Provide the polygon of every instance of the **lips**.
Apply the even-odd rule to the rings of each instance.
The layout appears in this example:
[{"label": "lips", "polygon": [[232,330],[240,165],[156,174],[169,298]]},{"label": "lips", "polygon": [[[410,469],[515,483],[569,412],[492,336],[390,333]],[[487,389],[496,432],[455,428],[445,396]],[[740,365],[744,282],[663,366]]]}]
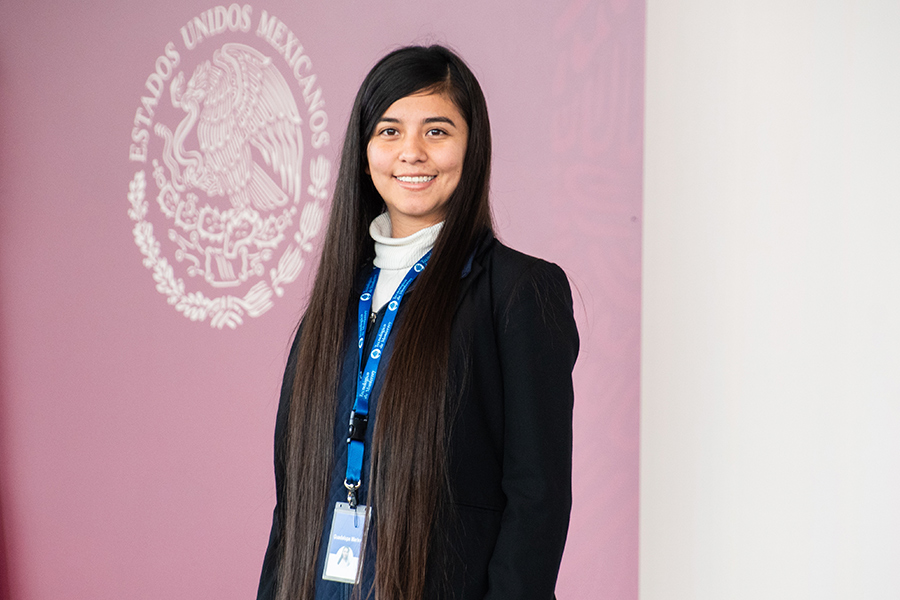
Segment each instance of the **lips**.
[{"label": "lips", "polygon": [[422,176],[395,176],[396,179],[402,182],[407,183],[426,183],[432,180],[437,176],[433,175],[424,175]]}]

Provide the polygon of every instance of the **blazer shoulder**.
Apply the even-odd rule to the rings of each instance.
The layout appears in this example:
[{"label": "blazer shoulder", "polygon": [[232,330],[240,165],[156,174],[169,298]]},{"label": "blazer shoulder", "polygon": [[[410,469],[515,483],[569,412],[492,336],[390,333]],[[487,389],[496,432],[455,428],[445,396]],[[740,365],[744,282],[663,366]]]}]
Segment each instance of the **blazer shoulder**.
[{"label": "blazer shoulder", "polygon": [[500,300],[504,305],[496,307],[503,310],[507,307],[501,299],[510,300],[529,289],[541,296],[547,293],[554,296],[561,295],[566,303],[571,307],[571,292],[567,276],[562,268],[556,264],[511,248],[494,239],[487,250],[485,265],[491,273],[491,280],[495,299]]}]

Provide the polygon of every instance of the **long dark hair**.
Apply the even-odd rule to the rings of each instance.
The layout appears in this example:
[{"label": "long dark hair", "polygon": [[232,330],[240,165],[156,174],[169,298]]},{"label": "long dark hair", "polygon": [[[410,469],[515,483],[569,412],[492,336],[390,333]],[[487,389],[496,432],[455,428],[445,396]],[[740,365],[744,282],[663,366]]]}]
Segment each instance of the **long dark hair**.
[{"label": "long dark hair", "polygon": [[286,438],[284,496],[279,506],[282,538],[277,599],[313,599],[317,577],[316,566],[332,468],[337,383],[344,353],[345,326],[357,300],[353,291],[356,277],[375,251],[367,227],[385,206],[366,171],[366,148],[379,118],[396,100],[423,91],[447,94],[467,122],[469,133],[460,182],[448,201],[446,218],[427,267],[405,299],[404,318],[398,322],[395,344],[380,398],[373,437],[368,500],[377,509],[375,591],[380,600],[419,600],[424,594],[426,568],[433,568],[434,524],[442,510],[439,498],[448,498],[445,442],[447,435],[448,367],[451,327],[463,269],[480,236],[492,229],[489,195],[491,135],[485,98],[476,79],[464,62],[446,47],[404,47],[385,56],[370,71],[357,94],[346,133],[326,237],[310,301],[301,322],[299,346]]}]

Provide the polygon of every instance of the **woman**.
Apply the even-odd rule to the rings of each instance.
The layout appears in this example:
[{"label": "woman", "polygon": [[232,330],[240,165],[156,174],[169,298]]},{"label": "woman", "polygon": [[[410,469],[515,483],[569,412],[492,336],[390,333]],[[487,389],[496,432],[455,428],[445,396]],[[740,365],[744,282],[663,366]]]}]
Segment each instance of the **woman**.
[{"label": "woman", "polygon": [[[506,248],[494,238],[488,197],[491,144],[486,102],[476,79],[462,60],[444,47],[405,47],[384,57],[366,77],[356,97],[347,132],[321,261],[311,296],[287,362],[277,420],[275,463],[277,504],[257,597],[270,599],[374,597],[379,600],[552,598],[568,525],[571,497],[572,370],[579,347],[566,275],[554,265]],[[339,572],[340,550],[349,542],[361,546],[362,564],[349,579]]]}]

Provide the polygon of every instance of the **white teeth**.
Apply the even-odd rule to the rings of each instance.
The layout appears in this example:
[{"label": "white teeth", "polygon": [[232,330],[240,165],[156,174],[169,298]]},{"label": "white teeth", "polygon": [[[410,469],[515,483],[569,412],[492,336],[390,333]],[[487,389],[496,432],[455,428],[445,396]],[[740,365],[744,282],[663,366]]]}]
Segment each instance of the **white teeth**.
[{"label": "white teeth", "polygon": [[409,176],[397,176],[396,178],[400,181],[408,183],[424,183],[429,181],[435,178],[437,176],[417,176],[413,177]]}]

